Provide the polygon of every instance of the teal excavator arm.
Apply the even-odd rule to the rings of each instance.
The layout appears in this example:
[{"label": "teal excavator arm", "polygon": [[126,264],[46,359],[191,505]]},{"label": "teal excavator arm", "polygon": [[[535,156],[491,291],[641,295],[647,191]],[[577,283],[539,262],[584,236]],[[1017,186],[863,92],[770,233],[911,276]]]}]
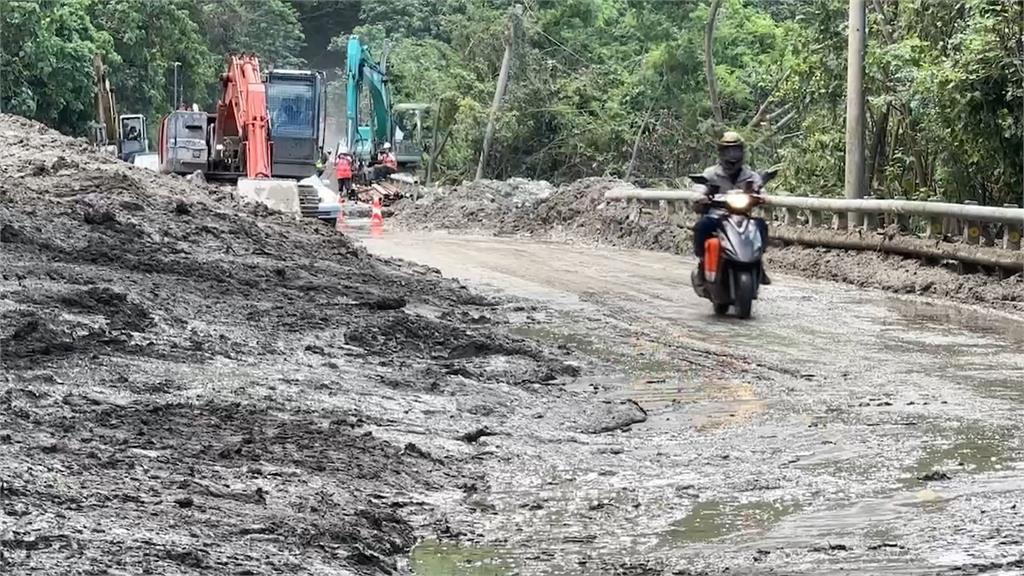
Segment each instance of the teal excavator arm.
[{"label": "teal excavator arm", "polygon": [[[347,132],[348,146],[351,153],[366,156],[372,156],[379,145],[392,140],[393,128],[391,113],[392,106],[390,89],[385,70],[374,61],[367,46],[363,45],[357,36],[353,35],[348,39],[347,52]],[[365,138],[359,129],[359,101],[364,82],[369,90],[371,98],[371,109],[370,142],[364,144]]]}]

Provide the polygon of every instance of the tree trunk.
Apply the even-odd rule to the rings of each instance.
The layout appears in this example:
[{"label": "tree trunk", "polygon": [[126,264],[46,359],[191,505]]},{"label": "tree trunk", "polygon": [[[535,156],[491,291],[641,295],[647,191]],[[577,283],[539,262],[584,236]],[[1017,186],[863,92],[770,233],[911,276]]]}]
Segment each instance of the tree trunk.
[{"label": "tree trunk", "polygon": [[966,263],[990,266],[1019,271],[1024,263],[1024,256],[1019,252],[999,249],[925,240],[908,237],[900,237],[888,238],[884,235],[853,232],[847,233],[823,230],[815,230],[790,227],[774,227],[771,235],[774,239],[787,244],[796,244],[808,246],[890,253],[906,256],[942,260],[955,260]]},{"label": "tree trunk", "polygon": [[713,51],[713,38],[717,15],[723,0],[712,0],[705,32],[704,46],[705,71],[708,87],[709,97],[714,117],[718,124],[723,124],[723,116],[718,94],[717,80],[716,78]]},{"label": "tree trunk", "polygon": [[867,171],[869,188],[876,188],[878,184],[880,167],[884,165],[883,161],[886,153],[886,137],[888,132],[888,128],[890,109],[888,105],[887,104],[875,122],[873,138],[869,150],[869,163]]},{"label": "tree trunk", "polygon": [[443,102],[444,101],[439,99],[435,108],[434,123],[432,133],[430,155],[426,173],[426,185],[429,186],[432,182],[432,177],[436,161],[438,149],[438,141],[437,139]]},{"label": "tree trunk", "polygon": [[447,127],[441,139],[440,143],[433,142],[434,151],[430,156],[430,164],[427,165],[427,187],[430,183],[432,181],[435,163],[442,153],[447,142],[447,138],[452,135],[452,129],[455,125],[454,121],[451,126]]},{"label": "tree trunk", "polygon": [[630,178],[633,170],[641,139],[650,115],[653,109],[654,104],[652,100],[643,118],[635,138],[630,159],[624,176],[624,179],[628,181]]},{"label": "tree trunk", "polygon": [[476,172],[475,181],[483,178],[488,153],[493,135],[495,121],[504,95],[509,73],[513,52],[514,39],[513,35],[514,19],[510,22],[506,40],[505,49],[494,96],[484,137],[481,153]]}]

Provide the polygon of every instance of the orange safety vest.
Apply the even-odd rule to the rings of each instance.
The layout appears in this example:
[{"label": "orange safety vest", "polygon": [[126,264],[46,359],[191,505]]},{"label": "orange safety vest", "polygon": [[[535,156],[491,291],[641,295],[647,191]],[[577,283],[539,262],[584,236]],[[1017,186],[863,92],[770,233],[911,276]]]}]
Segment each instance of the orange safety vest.
[{"label": "orange safety vest", "polygon": [[386,153],[382,160],[382,164],[393,169],[397,171],[398,168],[397,161],[394,155],[390,153]]},{"label": "orange safety vest", "polygon": [[352,171],[349,159],[344,157],[339,157],[336,161],[336,177],[340,179],[348,178],[352,178]]}]

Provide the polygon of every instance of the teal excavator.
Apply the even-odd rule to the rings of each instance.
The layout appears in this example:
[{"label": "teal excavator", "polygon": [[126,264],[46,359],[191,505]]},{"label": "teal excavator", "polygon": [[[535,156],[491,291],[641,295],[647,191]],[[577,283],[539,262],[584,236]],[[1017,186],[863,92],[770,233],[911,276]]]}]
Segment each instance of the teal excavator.
[{"label": "teal excavator", "polygon": [[[349,39],[347,47],[347,141],[350,152],[366,163],[375,157],[380,147],[386,142],[391,142],[393,138],[393,126],[391,116],[391,94],[386,73],[386,62],[382,65],[377,63],[372,57],[368,47],[362,44],[358,36],[353,35]],[[369,92],[371,108],[370,125],[361,127],[359,115],[360,95],[365,84]]]},{"label": "teal excavator", "polygon": [[[393,114],[398,113],[393,105],[391,92],[386,70],[386,56],[383,63],[377,63],[370,53],[369,47],[363,44],[358,36],[351,35],[347,45],[347,100],[346,104],[347,128],[346,134],[348,150],[365,165],[372,164],[382,146],[387,142],[393,147],[400,168],[416,168],[421,162],[422,148],[412,139],[417,135],[410,131],[404,131],[397,125]],[[371,114],[368,125],[360,125],[360,97],[364,86],[368,89]]]}]

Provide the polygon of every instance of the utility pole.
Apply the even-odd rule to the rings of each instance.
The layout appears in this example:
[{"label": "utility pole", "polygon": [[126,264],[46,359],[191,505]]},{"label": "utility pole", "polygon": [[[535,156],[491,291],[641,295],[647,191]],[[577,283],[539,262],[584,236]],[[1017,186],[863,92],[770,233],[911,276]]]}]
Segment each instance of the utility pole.
[{"label": "utility pole", "polygon": [[[865,194],[865,172],[864,127],[865,105],[863,84],[865,68],[864,62],[866,37],[866,13],[865,0],[849,0],[848,51],[846,127],[845,178],[845,197],[853,199],[863,198]],[[853,224],[855,215],[851,214],[847,216],[847,223]]]},{"label": "utility pole", "polygon": [[505,41],[505,48],[494,97],[490,111],[487,126],[485,132],[481,153],[476,172],[475,181],[483,178],[487,158],[493,134],[495,121],[505,92],[513,53],[515,24],[517,19],[522,14],[522,8],[519,4],[515,6],[511,15]]},{"label": "utility pole", "polygon": [[172,104],[171,109],[174,110],[178,109],[180,101],[179,98],[178,77],[179,70],[181,63],[177,61],[173,61],[174,71],[174,82],[173,87]]}]

